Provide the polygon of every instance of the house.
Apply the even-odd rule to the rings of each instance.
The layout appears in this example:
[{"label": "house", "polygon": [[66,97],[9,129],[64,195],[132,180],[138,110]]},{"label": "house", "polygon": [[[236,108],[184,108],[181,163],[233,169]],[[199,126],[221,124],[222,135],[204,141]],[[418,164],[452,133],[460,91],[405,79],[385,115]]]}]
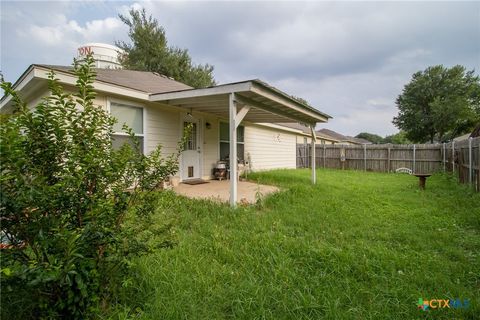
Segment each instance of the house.
[{"label": "house", "polygon": [[469,139],[469,138],[471,134],[472,133],[466,133],[468,134],[464,134],[460,136],[454,138],[453,141],[456,142],[457,142]]},{"label": "house", "polygon": [[349,144],[358,145],[368,145],[373,144],[372,142],[366,139],[353,137],[349,136],[346,136],[347,140],[345,141],[351,143]]},{"label": "house", "polygon": [[[310,137],[316,138],[314,128],[317,123],[327,122],[330,116],[293,98],[289,95],[257,79],[219,85],[201,89],[195,89],[177,81],[156,73],[119,69],[116,60],[118,50],[111,46],[99,44],[89,44],[79,49],[79,55],[103,50],[101,55],[97,53],[97,59],[106,60],[97,64],[97,77],[93,86],[97,94],[95,104],[107,110],[118,119],[114,141],[115,146],[126,141],[126,135],[121,129],[123,123],[129,125],[141,141],[145,153],[152,151],[161,143],[165,154],[174,153],[186,125],[192,124],[193,129],[180,159],[179,180],[212,178],[212,171],[219,160],[229,161],[232,176],[237,176],[237,159],[228,156],[235,153],[239,161],[252,171],[296,167],[296,146],[298,129],[280,125],[277,123],[302,123],[310,128]],[[14,87],[31,107],[35,106],[44,96],[48,95],[47,78],[49,70],[55,71],[56,76],[67,91],[74,89],[75,79],[72,67],[62,66],[32,64],[15,83]],[[0,113],[11,112],[12,104],[10,97],[3,97],[0,103]],[[236,204],[237,179],[231,179],[230,188],[230,201],[232,205]],[[312,170],[312,182],[316,181],[315,170]]]},{"label": "house", "polygon": [[[290,128],[296,130],[297,136],[297,144],[311,144],[311,135],[309,127],[301,124],[295,123],[279,123],[279,125]],[[342,141],[324,133],[320,130],[321,131],[316,131],[316,144],[334,144],[339,143]]]},{"label": "house", "polygon": [[325,137],[324,139],[332,144],[357,145],[371,144],[373,143],[365,139],[357,138],[343,135],[332,130],[327,129],[323,128],[325,129],[318,130],[317,133],[317,137]]}]

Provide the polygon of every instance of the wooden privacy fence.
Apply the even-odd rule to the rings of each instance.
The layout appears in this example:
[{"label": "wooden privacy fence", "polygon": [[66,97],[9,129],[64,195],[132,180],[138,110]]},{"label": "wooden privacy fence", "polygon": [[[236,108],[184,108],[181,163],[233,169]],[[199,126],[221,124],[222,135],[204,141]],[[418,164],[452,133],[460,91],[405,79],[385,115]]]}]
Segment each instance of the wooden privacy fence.
[{"label": "wooden privacy fence", "polygon": [[[381,172],[393,172],[400,168],[409,168],[415,173],[432,173],[440,171],[447,171],[457,173],[461,183],[471,183],[478,192],[480,188],[480,136],[457,142],[438,144],[423,144],[401,145],[390,144],[374,145],[316,145],[316,167],[321,167],[339,169],[348,169]],[[297,168],[311,167],[311,145],[297,144]]]}]

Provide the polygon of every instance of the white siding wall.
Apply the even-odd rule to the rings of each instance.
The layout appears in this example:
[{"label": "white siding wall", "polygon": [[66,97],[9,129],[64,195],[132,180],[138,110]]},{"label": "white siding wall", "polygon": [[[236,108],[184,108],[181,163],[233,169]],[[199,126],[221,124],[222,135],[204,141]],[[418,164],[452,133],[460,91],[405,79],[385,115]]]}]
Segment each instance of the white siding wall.
[{"label": "white siding wall", "polygon": [[[202,117],[201,125],[203,134],[203,172],[202,179],[210,179],[212,176],[212,170],[215,166],[219,158],[219,120],[215,117],[206,115]],[[206,123],[210,123],[210,127],[208,130],[206,127]]]},{"label": "white siding wall", "polygon": [[[182,119],[186,112],[166,106],[162,106],[158,104],[148,104],[146,112],[147,124],[146,128],[147,134],[147,144],[146,151],[150,152],[160,143],[165,154],[170,154],[176,152],[177,145],[181,135]],[[199,114],[194,112],[192,116],[200,120],[198,131],[202,144],[202,160],[201,158],[202,172],[201,177],[204,179],[210,179],[212,174],[212,169],[214,168],[219,157],[219,142],[218,137],[219,133],[218,120],[216,117],[203,114]],[[206,129],[207,121],[210,125],[210,129]]]},{"label": "white siding wall", "polygon": [[307,136],[301,135],[296,135],[296,140],[297,144],[303,144],[304,142],[304,138],[307,138],[307,143],[310,143],[311,142],[311,138]]},{"label": "white siding wall", "polygon": [[160,143],[162,146],[162,154],[167,155],[176,152],[177,145],[181,135],[180,120],[180,112],[177,110],[157,104],[150,104],[146,106],[146,126],[145,124],[146,132],[146,153],[150,152],[156,148]]},{"label": "white siding wall", "polygon": [[250,160],[251,169],[254,171],[266,170],[278,168],[296,168],[296,134],[276,129],[275,129],[252,125],[245,125],[245,157]]}]

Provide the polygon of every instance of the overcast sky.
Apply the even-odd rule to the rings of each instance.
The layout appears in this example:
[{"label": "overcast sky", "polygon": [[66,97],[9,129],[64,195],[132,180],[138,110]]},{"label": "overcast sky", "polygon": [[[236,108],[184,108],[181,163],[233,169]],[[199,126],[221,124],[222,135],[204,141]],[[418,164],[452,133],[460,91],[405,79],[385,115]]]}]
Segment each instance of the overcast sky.
[{"label": "overcast sky", "polygon": [[1,49],[0,68],[7,81],[15,81],[30,64],[38,63],[70,65],[76,53],[76,48],[87,42],[101,42],[113,44],[115,40],[128,41],[127,29],[118,18],[119,13],[127,13],[130,7],[143,7],[164,26],[170,44],[189,49],[195,63],[209,63],[215,66],[214,74],[217,82],[222,83],[259,78],[290,94],[304,98],[317,108],[334,117],[329,123],[322,126],[351,136],[363,131],[385,135],[397,132],[391,121],[396,114],[395,99],[414,72],[436,64],[451,66],[459,64],[478,71],[480,67],[480,2],[382,2],[240,2],[162,2],[158,1],[116,2],[107,1],[23,2],[1,0]]}]

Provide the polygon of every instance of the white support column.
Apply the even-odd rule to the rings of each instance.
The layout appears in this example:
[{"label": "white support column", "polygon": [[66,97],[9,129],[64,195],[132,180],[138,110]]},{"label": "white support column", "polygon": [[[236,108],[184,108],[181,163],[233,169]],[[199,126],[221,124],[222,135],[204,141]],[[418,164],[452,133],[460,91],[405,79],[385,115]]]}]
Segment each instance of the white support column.
[{"label": "white support column", "polygon": [[315,126],[316,124],[310,126],[312,139],[311,144],[311,163],[312,177],[311,175],[312,184],[316,184],[316,158],[315,153],[316,145],[316,139]]},{"label": "white support column", "polygon": [[237,189],[238,185],[237,172],[237,125],[236,121],[237,113],[237,108],[235,100],[235,94],[230,92],[229,99],[229,137],[230,137],[229,141],[230,151],[229,155],[230,165],[230,203],[231,207],[235,207],[237,203]]}]

